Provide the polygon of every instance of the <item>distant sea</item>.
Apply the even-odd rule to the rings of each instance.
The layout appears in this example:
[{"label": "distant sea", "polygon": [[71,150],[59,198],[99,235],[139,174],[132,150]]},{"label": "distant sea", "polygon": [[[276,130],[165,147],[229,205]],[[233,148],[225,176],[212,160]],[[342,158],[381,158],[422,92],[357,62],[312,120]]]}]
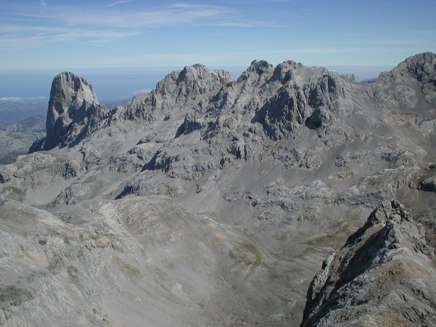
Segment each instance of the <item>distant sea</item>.
[{"label": "distant sea", "polygon": [[[46,114],[49,95],[52,79],[61,71],[25,70],[0,70],[0,122],[12,122],[27,118],[35,115]],[[86,69],[79,69],[72,72],[85,78],[93,87],[101,103],[105,104],[110,107],[114,104],[126,103],[134,96],[154,89],[158,81],[173,70],[183,68],[161,67],[160,68]],[[342,74],[354,74],[357,81],[375,78],[382,71],[391,69],[387,67],[353,67],[337,66],[329,68]],[[232,73],[232,77],[236,80],[246,67],[222,67]]]}]

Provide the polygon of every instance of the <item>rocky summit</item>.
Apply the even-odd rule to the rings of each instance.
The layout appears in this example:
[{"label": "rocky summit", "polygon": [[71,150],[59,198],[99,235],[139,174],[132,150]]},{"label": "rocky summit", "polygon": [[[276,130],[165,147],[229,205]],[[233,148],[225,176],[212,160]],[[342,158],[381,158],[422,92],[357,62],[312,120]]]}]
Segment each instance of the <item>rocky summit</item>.
[{"label": "rocky summit", "polygon": [[255,61],[235,80],[224,70],[211,70],[199,64],[168,74],[152,91],[134,97],[128,105],[108,109],[100,104],[91,85],[73,73],[61,73],[53,80],[46,122],[46,137],[35,142],[27,155],[19,156],[13,163],[0,166],[0,325],[5,326],[71,326],[352,326],[430,326],[435,324],[434,249],[436,242],[436,54],[426,52],[409,58],[371,82],[357,83],[352,77],[290,61],[274,66],[264,61]]},{"label": "rocky summit", "polygon": [[47,136],[41,141],[37,142],[31,147],[30,151],[43,150],[49,150],[59,145],[63,145],[74,142],[78,143],[81,139],[91,132],[96,120],[102,117],[106,109],[102,108],[92,87],[86,80],[71,73],[63,73],[56,76],[53,81],[51,89],[46,122],[46,126]]},{"label": "rocky summit", "polygon": [[409,212],[397,200],[382,205],[373,211],[364,226],[349,237],[342,249],[328,257],[323,264],[323,268],[314,278],[309,288],[306,307],[302,326],[429,326],[436,326],[436,271],[434,263],[434,249],[426,244],[424,227],[414,222]]}]

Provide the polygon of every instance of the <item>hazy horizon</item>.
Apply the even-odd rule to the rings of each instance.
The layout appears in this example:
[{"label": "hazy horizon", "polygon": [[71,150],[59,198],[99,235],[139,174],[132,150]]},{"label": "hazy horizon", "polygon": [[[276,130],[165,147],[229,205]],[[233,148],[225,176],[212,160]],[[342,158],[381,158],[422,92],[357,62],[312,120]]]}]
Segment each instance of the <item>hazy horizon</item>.
[{"label": "hazy horizon", "polygon": [[[112,68],[78,69],[71,71],[74,73],[85,78],[93,87],[101,101],[111,101],[129,99],[134,96],[141,93],[152,90],[158,82],[168,74],[175,70],[180,70],[184,67],[140,67],[136,68]],[[49,97],[51,83],[53,79],[62,70],[52,69],[37,69],[33,70],[19,69],[0,69],[0,101],[10,100],[11,101],[23,99],[32,100]],[[355,75],[356,80],[360,81],[377,77],[380,72],[389,70],[393,67],[379,66],[329,66],[328,69],[335,71],[341,74],[351,74]],[[233,79],[237,79],[239,76],[247,67],[239,66],[229,67],[208,67],[211,69],[224,69],[228,71],[232,74]]]},{"label": "hazy horizon", "polygon": [[[10,69],[8,70],[0,70],[0,122],[13,122],[36,115],[46,114],[52,79],[61,71],[54,69],[16,70]],[[184,67],[158,67],[150,68],[140,67],[138,68],[113,68],[77,69],[72,72],[84,77],[93,87],[99,100],[105,105],[110,106],[120,101],[126,104],[133,96],[152,90],[158,82],[173,70],[179,70]],[[388,70],[393,67],[371,66],[332,66],[328,68],[341,74],[353,74],[356,80],[360,81],[375,78],[380,72]],[[222,68],[229,71],[235,80],[247,67],[234,67],[208,67],[212,69]]]}]

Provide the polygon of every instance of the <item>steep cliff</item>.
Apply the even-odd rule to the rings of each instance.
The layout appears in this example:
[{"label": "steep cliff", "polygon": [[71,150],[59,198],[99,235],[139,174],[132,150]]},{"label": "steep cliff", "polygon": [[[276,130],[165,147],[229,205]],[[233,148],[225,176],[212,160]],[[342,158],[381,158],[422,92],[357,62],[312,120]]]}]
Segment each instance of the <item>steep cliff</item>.
[{"label": "steep cliff", "polygon": [[70,143],[78,143],[84,137],[92,131],[97,122],[101,120],[105,117],[107,110],[100,105],[94,90],[90,84],[83,78],[68,72],[64,72],[56,76],[52,83],[46,121],[46,128],[47,134],[45,138],[33,144],[30,150],[31,152],[39,150],[49,150],[57,146],[64,146]]}]

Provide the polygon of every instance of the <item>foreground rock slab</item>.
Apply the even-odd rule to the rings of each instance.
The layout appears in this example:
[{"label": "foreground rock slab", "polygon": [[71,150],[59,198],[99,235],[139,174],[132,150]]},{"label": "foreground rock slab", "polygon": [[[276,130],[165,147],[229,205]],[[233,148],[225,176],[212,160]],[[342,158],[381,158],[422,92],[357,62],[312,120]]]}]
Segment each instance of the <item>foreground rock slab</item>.
[{"label": "foreground rock slab", "polygon": [[340,250],[326,259],[323,264],[323,268],[314,278],[309,288],[302,326],[436,326],[436,272],[433,248],[426,245],[424,227],[414,222],[411,216],[397,200],[379,207],[372,212],[365,225],[352,235]]}]

